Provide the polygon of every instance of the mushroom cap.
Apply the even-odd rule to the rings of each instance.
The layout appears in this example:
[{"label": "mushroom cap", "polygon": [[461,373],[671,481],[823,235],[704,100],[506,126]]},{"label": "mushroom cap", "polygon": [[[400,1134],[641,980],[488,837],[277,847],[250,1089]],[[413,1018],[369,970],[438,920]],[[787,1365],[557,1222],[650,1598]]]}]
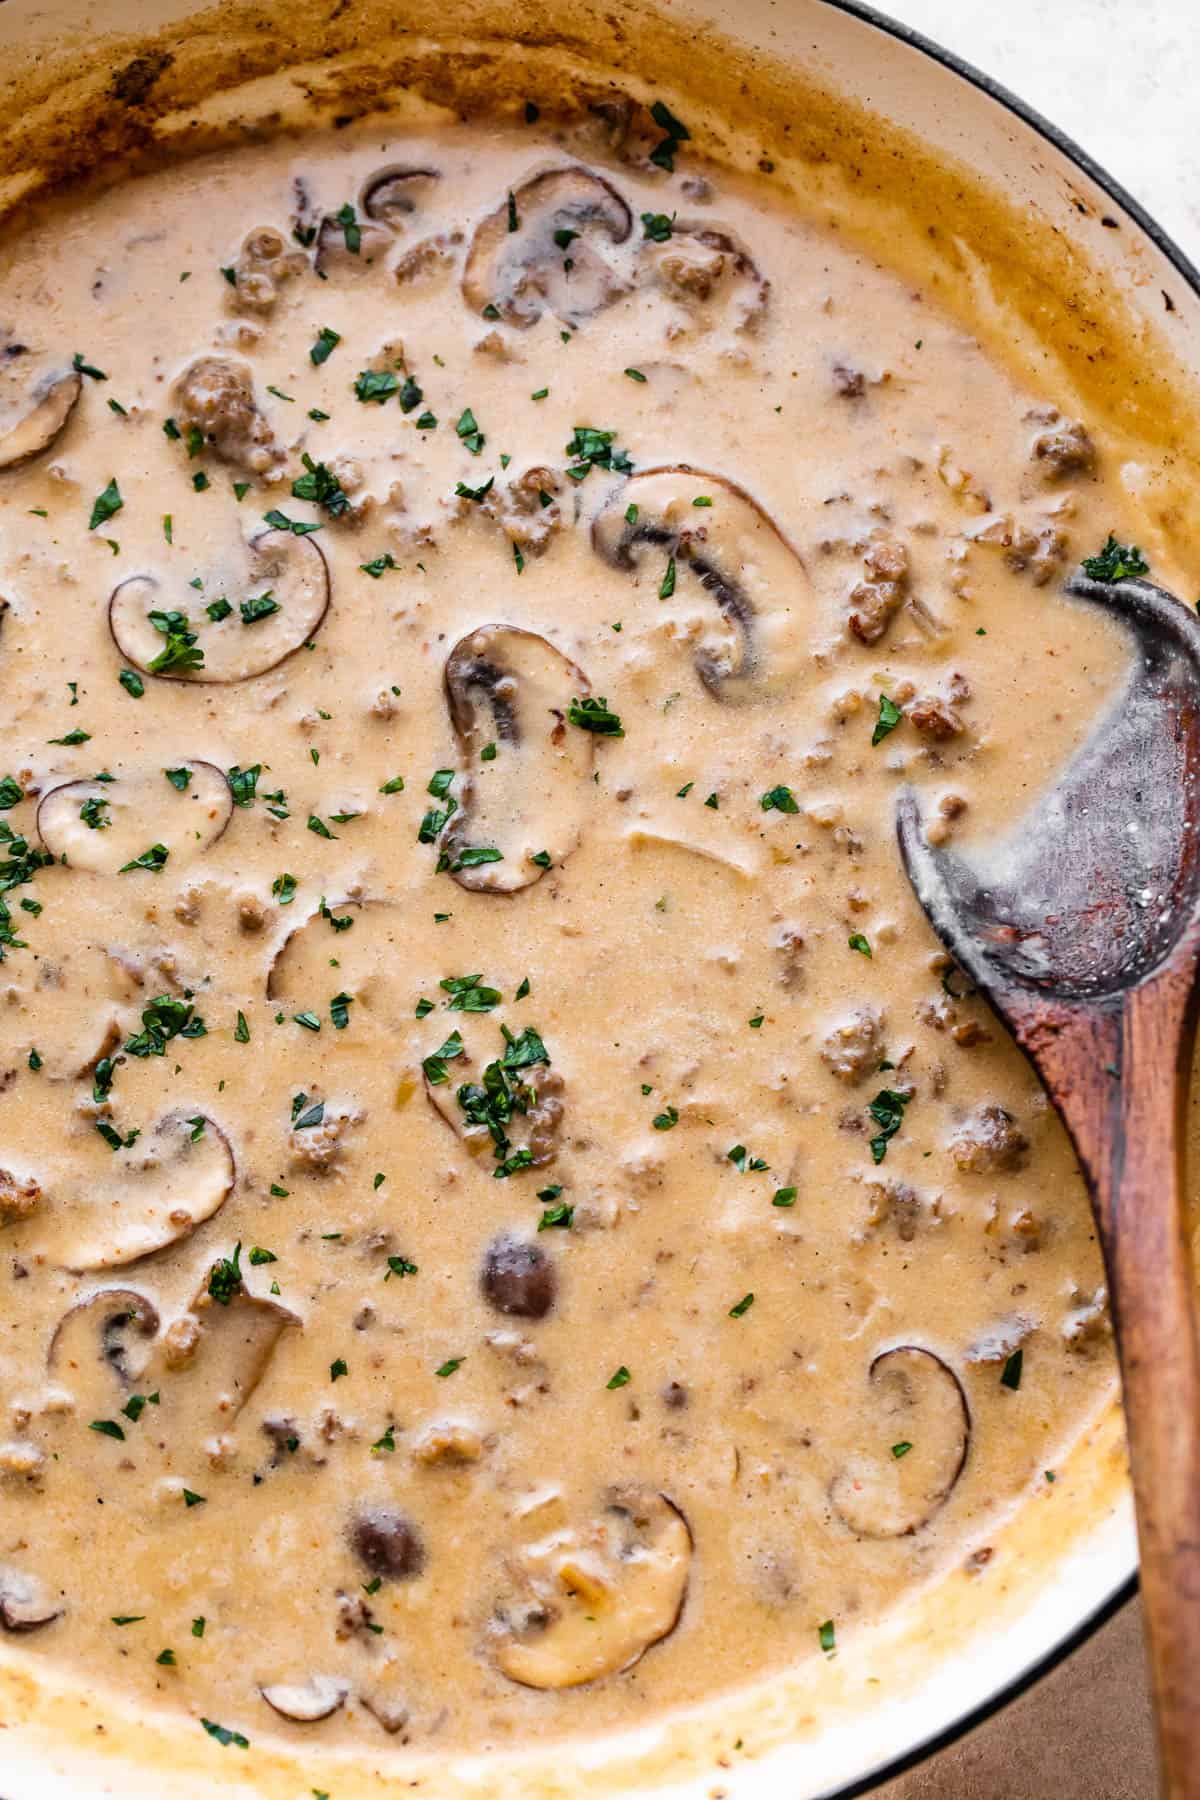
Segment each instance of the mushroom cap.
[{"label": "mushroom cap", "polygon": [[40,1585],[23,1572],[7,1567],[0,1567],[0,1626],[5,1632],[22,1633],[33,1631],[49,1624],[61,1616],[63,1609],[51,1605],[44,1599]]},{"label": "mushroom cap", "polygon": [[211,1301],[205,1282],[184,1318],[198,1328],[186,1358],[175,1360],[176,1376],[167,1379],[163,1415],[184,1442],[198,1442],[216,1427],[226,1429],[231,1426],[262,1379],[285,1329],[302,1325],[299,1316],[276,1299],[239,1289],[225,1305]]},{"label": "mushroom cap", "polygon": [[403,1513],[389,1505],[372,1503],[359,1507],[351,1518],[348,1530],[351,1547],[368,1570],[374,1575],[392,1579],[408,1579],[420,1574],[425,1566],[425,1550],[423,1540],[415,1524]]},{"label": "mushroom cap", "polygon": [[[106,783],[88,778],[63,783],[42,793],[35,820],[43,845],[57,860],[75,870],[107,875],[118,873],[152,843],[161,843],[169,852],[173,869],[201,855],[224,834],[233,812],[233,800],[228,781],[220,769],[205,760],[186,761],[191,778],[182,792],[158,770],[137,772]],[[89,825],[89,814],[99,822]]]},{"label": "mushroom cap", "polygon": [[[724,477],[681,464],[643,470],[616,489],[593,519],[592,536],[594,550],[613,567],[631,573],[648,553],[675,560],[681,575],[690,570],[704,597],[716,602],[716,615],[699,641],[694,660],[698,677],[715,698],[725,703],[755,703],[783,697],[791,691],[810,653],[815,620],[816,599],[801,557],[759,503],[742,487]],[[711,507],[695,508],[696,496],[711,498]],[[627,516],[632,503],[638,509],[632,521]],[[686,588],[682,580],[677,584],[680,601]]]},{"label": "mushroom cap", "polygon": [[602,1513],[582,1533],[562,1529],[524,1551],[519,1560],[544,1622],[503,1639],[496,1652],[497,1667],[513,1681],[542,1690],[577,1686],[626,1669],[675,1628],[684,1606],[692,1552],[691,1534],[684,1516],[664,1494],[642,1489],[615,1489]]},{"label": "mushroom cap", "polygon": [[429,190],[440,178],[440,170],[402,165],[391,165],[376,172],[364,183],[360,195],[360,208],[368,219],[397,231],[419,208]]},{"label": "mushroom cap", "polygon": [[848,1528],[860,1537],[882,1539],[911,1535],[928,1523],[947,1499],[962,1473],[968,1455],[971,1421],[965,1394],[956,1374],[940,1356],[918,1345],[899,1345],[875,1356],[867,1373],[872,1403],[863,1422],[873,1448],[852,1459],[834,1479],[830,1491],[832,1506]]},{"label": "mushroom cap", "polygon": [[[228,684],[247,680],[273,669],[311,640],[325,617],[330,601],[330,580],[324,555],[311,536],[273,529],[258,533],[226,567],[206,575],[203,592],[233,600],[232,611],[220,621],[189,617],[188,629],[194,631],[205,661],[194,670],[153,669],[167,640],[151,621],[150,613],[173,610],[156,577],[145,573],[126,578],[114,589],[109,602],[109,628],[119,651],[134,667],[155,678],[197,684]],[[239,601],[270,595],[277,610],[246,622]]]},{"label": "mushroom cap", "polygon": [[528,1319],[542,1319],[553,1308],[557,1294],[557,1273],[553,1258],[537,1243],[502,1234],[489,1245],[484,1257],[480,1274],[480,1287],[486,1301],[499,1313]]},{"label": "mushroom cap", "polygon": [[[97,1136],[88,1161],[81,1154],[77,1167],[64,1176],[43,1212],[36,1217],[37,1252],[64,1268],[79,1271],[120,1267],[182,1240],[220,1209],[234,1185],[234,1158],[228,1141],[218,1125],[197,1110],[184,1106],[165,1115],[131,1147],[112,1153]],[[193,1124],[196,1117],[203,1118],[203,1131]]]},{"label": "mushroom cap", "polygon": [[116,1395],[128,1391],[146,1368],[160,1325],[159,1311],[147,1295],[129,1287],[110,1287],[93,1292],[69,1307],[55,1327],[47,1352],[47,1371],[55,1381],[73,1391],[78,1411],[85,1411],[85,1403],[94,1398],[98,1412],[106,1410]]},{"label": "mushroom cap", "polygon": [[23,409],[10,424],[0,427],[0,471],[16,468],[51,447],[65,427],[78,401],[82,386],[82,376],[77,370],[60,368],[35,381]]},{"label": "mushroom cap", "polygon": [[[543,170],[526,178],[474,231],[461,284],[465,301],[477,314],[491,304],[506,322],[526,329],[547,309],[566,324],[577,324],[614,300],[630,286],[594,246],[597,238],[618,245],[629,239],[633,216],[627,203],[607,179],[579,164]],[[555,232],[574,232],[566,247],[555,241]]]},{"label": "mushroom cap", "polygon": [[[545,853],[557,868],[579,840],[594,759],[594,735],[567,725],[570,699],[591,693],[583,671],[542,636],[498,621],[475,628],[453,645],[445,664],[444,685],[463,772],[459,788],[459,804],[441,840],[454,881],[470,891],[511,894],[536,883],[547,870],[532,858]],[[464,854],[482,849],[500,850],[500,860],[476,862]],[[483,747],[494,742],[496,755],[484,762]]]},{"label": "mushroom cap", "polygon": [[314,1723],[329,1717],[343,1706],[349,1692],[349,1684],[335,1677],[314,1674],[303,1683],[279,1683],[262,1686],[260,1691],[264,1700],[281,1716],[298,1723]]}]

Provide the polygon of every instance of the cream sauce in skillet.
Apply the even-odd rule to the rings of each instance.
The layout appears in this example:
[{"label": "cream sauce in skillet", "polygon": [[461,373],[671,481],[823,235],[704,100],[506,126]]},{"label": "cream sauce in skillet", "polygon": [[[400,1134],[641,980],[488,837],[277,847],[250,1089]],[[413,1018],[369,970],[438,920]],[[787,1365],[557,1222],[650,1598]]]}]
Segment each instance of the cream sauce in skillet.
[{"label": "cream sauce in skillet", "polygon": [[220,1738],[486,1746],[629,1724],[805,1657],[854,1655],[855,1632],[913,1589],[984,1568],[991,1534],[1015,1506],[1048,1502],[1055,1463],[1112,1394],[1113,1366],[1091,1217],[1067,1142],[1019,1055],[939,953],[901,874],[891,822],[899,788],[916,783],[935,837],[993,840],[1063,763],[1119,684],[1127,649],[1102,619],[1058,596],[1061,576],[1128,516],[1104,443],[1015,380],[926,298],[746,180],[701,167],[673,122],[638,117],[623,138],[464,127],[401,140],[362,128],[203,159],[43,213],[2,255],[6,396],[0,498],[4,939],[0,1168],[0,1623],[119,1703],[176,1709]]}]

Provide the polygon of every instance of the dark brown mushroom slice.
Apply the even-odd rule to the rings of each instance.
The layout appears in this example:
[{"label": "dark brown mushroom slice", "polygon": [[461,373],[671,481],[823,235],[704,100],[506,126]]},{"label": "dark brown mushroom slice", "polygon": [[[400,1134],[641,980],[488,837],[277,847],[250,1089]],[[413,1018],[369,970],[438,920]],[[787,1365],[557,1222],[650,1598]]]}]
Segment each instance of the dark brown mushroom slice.
[{"label": "dark brown mushroom slice", "polygon": [[415,1524],[404,1514],[390,1505],[371,1503],[359,1507],[352,1516],[348,1528],[350,1546],[371,1575],[398,1580],[414,1578],[424,1570],[426,1555],[422,1538]]},{"label": "dark brown mushroom slice", "polygon": [[946,1501],[962,1473],[968,1453],[972,1419],[962,1385],[951,1367],[930,1349],[903,1344],[875,1356],[867,1375],[872,1399],[862,1427],[872,1446],[851,1459],[835,1478],[830,1489],[831,1504],[845,1525],[860,1538],[885,1539],[911,1535],[926,1526]]},{"label": "dark brown mushroom slice", "polygon": [[113,1287],[95,1292],[71,1306],[56,1325],[47,1353],[47,1371],[52,1380],[72,1390],[80,1416],[91,1410],[92,1416],[101,1416],[115,1403],[127,1395],[146,1369],[161,1324],[158,1309],[148,1296],[133,1288]]},{"label": "dark brown mushroom slice", "polygon": [[[788,694],[810,653],[815,612],[815,596],[801,557],[759,503],[739,485],[718,475],[679,464],[644,470],[617,489],[592,521],[593,549],[614,568],[632,573],[652,557],[656,583],[672,559],[680,577],[691,572],[705,596],[716,602],[717,617],[700,640],[693,660],[701,682],[723,703],[755,703]],[[678,578],[678,596],[683,600],[687,583]],[[696,508],[697,497],[712,503]]]},{"label": "dark brown mushroom slice", "polygon": [[513,1558],[533,1603],[531,1621],[501,1638],[495,1660],[500,1671],[518,1684],[546,1690],[578,1686],[627,1669],[676,1628],[686,1599],[693,1544],[686,1518],[670,1499],[655,1490],[624,1487],[612,1491],[602,1512],[579,1533],[558,1530]]},{"label": "dark brown mushroom slice", "polygon": [[[324,554],[309,535],[299,537],[283,530],[269,530],[259,534],[224,566],[206,573],[204,593],[231,600],[231,611],[219,621],[188,614],[186,599],[178,606],[164,594],[158,578],[147,574],[131,576],[114,588],[109,607],[109,627],[119,652],[142,673],[189,684],[230,684],[251,679],[273,669],[313,639],[325,617],[330,601],[330,581]],[[204,657],[199,667],[164,666],[162,658],[171,641],[150,616],[174,611],[183,615],[185,630],[195,633],[195,647]],[[269,612],[262,603],[268,599],[274,604]]]},{"label": "dark brown mushroom slice", "polygon": [[[558,867],[574,847],[581,832],[594,756],[594,734],[567,725],[570,700],[591,693],[587,678],[577,666],[541,636],[509,624],[491,623],[474,629],[455,644],[445,663],[444,686],[462,767],[458,806],[441,841],[451,874],[458,885],[476,892],[512,894],[537,882],[550,866]],[[496,755],[486,762],[481,755],[486,745],[495,744]]]},{"label": "dark brown mushroom slice", "polygon": [[440,179],[440,170],[398,165],[378,171],[364,184],[360,199],[361,210],[368,219],[396,231],[422,206],[432,185]]},{"label": "dark brown mushroom slice", "polygon": [[556,1266],[550,1255],[537,1244],[505,1234],[494,1239],[485,1252],[480,1274],[480,1289],[487,1303],[502,1314],[528,1319],[542,1319],[549,1313],[556,1301],[558,1286]]},{"label": "dark brown mushroom slice", "polygon": [[37,1251],[64,1269],[80,1271],[124,1266],[182,1240],[220,1209],[233,1187],[234,1163],[230,1144],[218,1125],[198,1110],[186,1106],[165,1115],[132,1145],[114,1153],[96,1136],[96,1158],[61,1178],[42,1213],[36,1216]]},{"label": "dark brown mushroom slice", "polygon": [[[0,417],[0,471],[17,468],[50,448],[64,429],[78,401],[82,386],[82,376],[78,370],[58,368],[45,374],[26,389],[16,407],[6,407]],[[19,365],[10,356],[5,360],[10,377],[19,371]]]},{"label": "dark brown mushroom slice", "polygon": [[59,862],[77,870],[100,874],[116,874],[154,842],[165,846],[173,870],[203,854],[222,836],[233,813],[233,800],[228,781],[220,769],[207,761],[189,760],[178,765],[190,773],[186,788],[180,789],[157,768],[103,783],[89,777],[47,789],[37,806],[37,830],[44,846]]},{"label": "dark brown mushroom slice", "polygon": [[61,1616],[63,1608],[51,1604],[45,1599],[40,1585],[23,1572],[7,1567],[0,1567],[0,1626],[4,1631],[16,1634],[34,1631],[51,1623]]},{"label": "dark brown mushroom slice", "polygon": [[314,1675],[302,1683],[277,1683],[261,1686],[260,1691],[263,1699],[280,1716],[297,1723],[315,1723],[327,1718],[343,1706],[349,1693],[349,1684],[337,1677]]},{"label": "dark brown mushroom slice", "polygon": [[565,324],[576,325],[602,310],[628,290],[630,284],[596,248],[597,239],[617,246],[629,240],[633,218],[627,203],[607,179],[577,164],[542,171],[526,179],[476,227],[467,257],[462,283],[464,298],[474,313],[492,305],[507,323],[528,328],[547,310]]},{"label": "dark brown mushroom slice", "polygon": [[728,313],[736,331],[754,329],[766,313],[770,285],[743,244],[732,233],[698,222],[675,222],[669,240],[643,244],[643,254],[651,259],[659,286],[690,309],[709,309]]}]

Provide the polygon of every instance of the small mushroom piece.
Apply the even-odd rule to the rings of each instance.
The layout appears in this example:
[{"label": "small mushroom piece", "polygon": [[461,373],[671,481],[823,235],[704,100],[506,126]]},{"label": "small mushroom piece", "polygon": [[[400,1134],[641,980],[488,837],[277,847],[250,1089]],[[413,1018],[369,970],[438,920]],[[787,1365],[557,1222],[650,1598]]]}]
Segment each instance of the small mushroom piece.
[{"label": "small mushroom piece", "polygon": [[494,1659],[502,1673],[515,1682],[538,1689],[560,1689],[580,1685],[632,1667],[650,1647],[673,1631],[684,1605],[692,1550],[691,1534],[683,1515],[662,1493],[622,1488],[614,1492],[604,1510],[582,1532],[564,1527],[525,1549],[516,1561],[533,1606],[524,1608],[530,1622],[504,1636]]},{"label": "small mushroom piece", "polygon": [[359,1508],[352,1517],[349,1526],[349,1540],[352,1549],[371,1574],[390,1579],[410,1579],[421,1573],[425,1565],[425,1551],[423,1541],[415,1525],[396,1508],[382,1504],[369,1504]]},{"label": "small mushroom piece", "polygon": [[232,1189],[235,1165],[227,1138],[212,1120],[185,1107],[167,1114],[131,1146],[114,1153],[96,1137],[96,1155],[105,1160],[81,1165],[73,1181],[64,1177],[38,1221],[43,1224],[36,1250],[62,1267],[75,1271],[120,1267],[180,1241],[220,1209]]},{"label": "small mushroom piece", "polygon": [[829,1494],[835,1511],[850,1530],[860,1537],[883,1539],[911,1535],[929,1523],[951,1493],[964,1468],[968,1452],[971,1422],[965,1394],[956,1374],[937,1354],[918,1346],[902,1345],[881,1353],[872,1360],[867,1376],[872,1400],[864,1428],[871,1435],[871,1448],[852,1458],[833,1480]]},{"label": "small mushroom piece", "polygon": [[[44,374],[27,387],[23,379],[24,371],[11,346],[3,353],[2,367],[4,376],[3,409],[0,413],[0,471],[18,467],[48,449],[63,431],[78,401],[82,386],[82,377],[78,370],[58,368]],[[9,390],[20,379],[20,399],[9,404]]]},{"label": "small mushroom piece", "polygon": [[61,1616],[62,1608],[52,1606],[43,1596],[40,1586],[28,1575],[8,1567],[0,1567],[0,1626],[8,1633],[23,1633],[33,1631],[49,1624]]},{"label": "small mushroom piece", "polygon": [[[717,618],[699,639],[694,659],[699,679],[715,698],[725,703],[750,703],[777,698],[791,689],[810,648],[815,599],[803,561],[769,516],[744,489],[723,477],[679,465],[643,470],[617,489],[592,521],[593,548],[612,568],[635,573],[651,557],[656,582],[673,560],[680,576],[690,570],[704,596],[716,602]],[[694,507],[697,496],[711,500],[711,506]]]},{"label": "small mushroom piece", "polygon": [[485,1254],[480,1274],[480,1287],[484,1298],[496,1311],[506,1315],[530,1319],[541,1319],[549,1313],[556,1300],[558,1284],[555,1262],[538,1244],[503,1234],[492,1241]]},{"label": "small mushroom piece", "polygon": [[647,242],[642,252],[650,257],[658,285],[674,299],[695,311],[726,312],[736,331],[754,330],[766,313],[770,285],[746,249],[731,233],[698,223],[675,222],[670,238],[663,242]]},{"label": "small mushroom piece", "polygon": [[108,875],[117,873],[155,842],[168,850],[172,869],[203,854],[224,833],[233,811],[232,793],[225,775],[211,763],[197,760],[181,764],[190,777],[182,790],[157,770],[102,783],[92,779],[75,780],[45,791],[37,809],[37,828],[43,844],[56,860],[76,870]]},{"label": "small mushroom piece", "polygon": [[[580,835],[594,755],[593,733],[567,725],[570,699],[591,693],[587,679],[578,667],[541,636],[508,624],[494,623],[477,628],[458,641],[447,658],[443,681],[463,769],[458,806],[442,841],[450,872],[458,885],[476,892],[512,894],[540,880],[548,863],[557,868],[575,846]],[[495,757],[484,762],[481,753],[490,742],[496,745]],[[482,860],[479,851],[499,851],[500,859]]]},{"label": "small mushroom piece", "polygon": [[547,310],[565,324],[575,325],[604,309],[628,289],[628,284],[594,245],[596,238],[623,245],[630,236],[633,218],[627,203],[606,179],[579,165],[545,170],[526,179],[475,229],[463,274],[463,297],[476,314],[493,305],[507,323],[527,329]]},{"label": "small mushroom piece", "polygon": [[135,1289],[114,1287],[97,1291],[71,1306],[58,1322],[47,1351],[47,1372],[53,1381],[71,1391],[79,1415],[101,1416],[132,1389],[146,1368],[161,1324],[158,1310],[147,1296]]},{"label": "small mushroom piece", "polygon": [[[26,991],[37,1021],[37,1045],[46,1079],[72,1081],[90,1072],[101,1058],[112,1054],[119,1045],[121,1009],[135,996],[138,987],[127,966],[98,943],[73,943],[42,957]],[[147,840],[137,847],[144,851]]]},{"label": "small mushroom piece", "polygon": [[377,172],[364,184],[360,199],[361,210],[367,218],[394,231],[401,229],[426,199],[431,188],[440,178],[440,172],[434,169],[394,166]]},{"label": "small mushroom piece", "polygon": [[[109,629],[121,655],[143,673],[191,684],[229,684],[253,678],[277,666],[313,638],[325,617],[331,593],[325,556],[309,536],[299,537],[279,529],[259,533],[226,567],[207,572],[203,593],[232,601],[229,612],[218,621],[171,607],[156,576],[144,574],[127,578],[114,589],[109,604]],[[194,643],[186,647],[201,654],[202,662],[190,667],[195,657],[170,659],[171,646],[194,634]]]},{"label": "small mushroom piece", "polygon": [[337,1678],[317,1675],[300,1684],[278,1683],[260,1687],[263,1699],[280,1716],[298,1723],[314,1723],[329,1717],[343,1706],[349,1692],[349,1684]]}]

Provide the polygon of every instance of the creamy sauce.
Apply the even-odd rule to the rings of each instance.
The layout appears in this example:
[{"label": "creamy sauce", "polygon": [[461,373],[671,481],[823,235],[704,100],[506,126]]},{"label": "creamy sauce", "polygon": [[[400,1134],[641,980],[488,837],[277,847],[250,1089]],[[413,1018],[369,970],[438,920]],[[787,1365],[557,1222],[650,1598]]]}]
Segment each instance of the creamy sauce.
[{"label": "creamy sauce", "polygon": [[919,293],[745,179],[703,168],[677,143],[672,174],[648,162],[659,128],[610,144],[528,128],[395,140],[365,129],[229,152],[48,211],[5,250],[0,279],[11,401],[0,478],[4,815],[30,879],[7,893],[0,1126],[0,1620],[117,1704],[162,1706],[248,1738],[484,1747],[626,1724],[836,1649],[914,1589],[987,1564],[990,1533],[1045,1485],[1114,1387],[1098,1253],[1074,1157],[1022,1059],[939,953],[898,865],[892,814],[912,781],[936,839],[990,844],[1062,765],[1119,684],[1127,649],[1103,620],[1057,595],[1064,572],[1120,528],[1125,502],[1103,444],[1016,380]]}]

